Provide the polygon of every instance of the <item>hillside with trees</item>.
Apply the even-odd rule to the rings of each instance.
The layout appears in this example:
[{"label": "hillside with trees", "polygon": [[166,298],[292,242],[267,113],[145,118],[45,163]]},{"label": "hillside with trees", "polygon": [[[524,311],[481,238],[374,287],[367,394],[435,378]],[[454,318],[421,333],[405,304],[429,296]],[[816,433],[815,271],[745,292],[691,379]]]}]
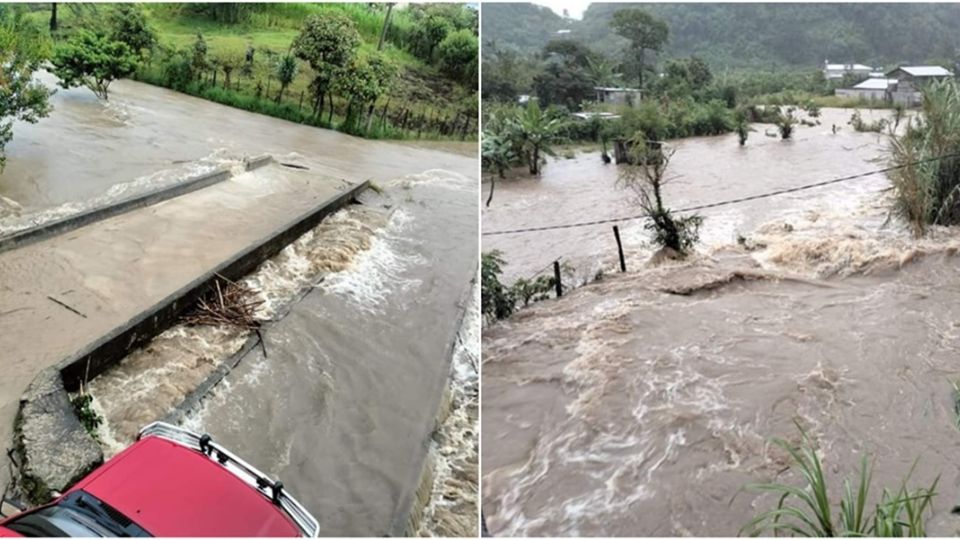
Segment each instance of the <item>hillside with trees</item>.
[{"label": "hillside with trees", "polygon": [[[611,31],[610,24],[616,11],[629,7],[639,7],[667,23],[671,35],[663,51],[663,58],[694,56],[702,58],[716,70],[728,68],[763,70],[820,66],[826,58],[833,62],[854,62],[886,66],[902,63],[935,63],[953,66],[958,59],[960,16],[960,4],[630,4],[593,3],[585,12],[582,20],[565,19],[547,8],[531,4],[485,4],[482,25],[484,44],[493,43],[498,48],[529,54],[539,51],[552,39],[562,37],[588,44],[594,51],[621,62],[626,39]],[[569,33],[559,36],[556,31],[568,28]]]}]

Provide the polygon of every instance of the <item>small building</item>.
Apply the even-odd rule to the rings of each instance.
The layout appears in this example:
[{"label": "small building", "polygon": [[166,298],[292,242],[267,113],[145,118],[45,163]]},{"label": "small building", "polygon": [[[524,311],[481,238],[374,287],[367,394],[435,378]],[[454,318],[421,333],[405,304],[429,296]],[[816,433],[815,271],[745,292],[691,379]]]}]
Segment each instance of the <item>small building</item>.
[{"label": "small building", "polygon": [[887,78],[896,80],[896,82],[888,88],[889,99],[895,103],[903,104],[909,106],[916,106],[922,103],[922,87],[930,82],[955,77],[952,72],[940,66],[901,66],[887,73]]},{"label": "small building", "polygon": [[850,88],[838,89],[835,90],[835,96],[872,101],[885,101],[889,99],[888,90],[897,83],[897,79],[884,78],[870,78]]},{"label": "small building", "polygon": [[823,72],[825,79],[830,80],[842,79],[846,75],[859,76],[865,78],[869,77],[872,73],[878,71],[870,66],[855,63],[843,64],[832,64],[825,60],[824,65]]},{"label": "small building", "polygon": [[639,102],[641,97],[641,92],[639,89],[614,87],[594,87],[597,103],[604,103],[616,105],[632,105]]}]

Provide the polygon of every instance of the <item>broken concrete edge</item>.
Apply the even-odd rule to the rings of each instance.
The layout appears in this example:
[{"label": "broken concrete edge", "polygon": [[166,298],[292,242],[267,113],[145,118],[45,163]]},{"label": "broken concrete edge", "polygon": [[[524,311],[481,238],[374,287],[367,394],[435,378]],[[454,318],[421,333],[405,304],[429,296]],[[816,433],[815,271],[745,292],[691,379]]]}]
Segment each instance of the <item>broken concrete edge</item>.
[{"label": "broken concrete edge", "polygon": [[202,295],[213,288],[219,276],[231,280],[238,280],[256,269],[260,264],[274,255],[315,226],[326,217],[349,203],[368,187],[369,182],[365,181],[351,187],[275,230],[240,253],[161,300],[126,323],[116,328],[73,356],[60,363],[66,391],[77,391],[84,381],[94,378],[126,356],[128,352],[146,343],[175,323],[186,309],[193,305]]},{"label": "broken concrete edge", "polygon": [[21,398],[20,405],[14,427],[14,448],[19,474],[18,485],[24,499],[32,504],[43,504],[52,499],[57,492],[63,492],[104,463],[104,456],[99,444],[85,429],[75,413],[73,405],[64,387],[60,372],[55,368],[47,368],[35,378]]},{"label": "broken concrete edge", "polygon": [[272,156],[268,154],[262,154],[264,155],[257,156],[244,160],[245,170],[249,172],[267,165],[273,162],[274,160]]},{"label": "broken concrete edge", "polygon": [[[104,459],[100,445],[82,425],[73,408],[68,392],[80,390],[81,385],[122,360],[128,352],[143,344],[176,323],[181,313],[213,286],[219,275],[232,279],[239,279],[318,224],[322,219],[354,200],[356,196],[368,187],[368,181],[353,186],[283,226],[225,263],[152,306],[124,325],[113,330],[79,353],[41,372],[32,382],[21,398],[14,429],[13,448],[19,460],[20,487],[28,501],[36,505],[48,502],[56,492],[63,492],[101,465]],[[218,383],[259,341],[255,332],[244,346],[205,381],[207,388],[203,393],[195,392],[196,404],[202,399],[203,394]]]},{"label": "broken concrete edge", "polygon": [[447,361],[447,369],[442,372],[440,383],[444,389],[436,399],[435,414],[431,420],[431,427],[420,443],[421,464],[415,476],[410,478],[406,485],[413,485],[414,489],[402,495],[397,503],[391,525],[385,536],[400,537],[416,536],[426,506],[429,502],[434,480],[436,459],[432,446],[433,435],[438,427],[437,419],[444,415],[444,409],[448,406],[450,379],[452,375],[452,363],[459,337],[475,286],[476,275],[469,280],[465,291],[460,295],[457,305],[461,307],[456,320],[455,331],[443,354]]},{"label": "broken concrete edge", "polygon": [[[223,181],[232,176],[231,170],[222,167],[189,178],[174,185],[122,200],[115,203],[96,208],[16,232],[8,236],[0,238],[0,252],[24,246],[77,229],[84,226],[195,191]],[[266,163],[257,162],[256,168]]]}]

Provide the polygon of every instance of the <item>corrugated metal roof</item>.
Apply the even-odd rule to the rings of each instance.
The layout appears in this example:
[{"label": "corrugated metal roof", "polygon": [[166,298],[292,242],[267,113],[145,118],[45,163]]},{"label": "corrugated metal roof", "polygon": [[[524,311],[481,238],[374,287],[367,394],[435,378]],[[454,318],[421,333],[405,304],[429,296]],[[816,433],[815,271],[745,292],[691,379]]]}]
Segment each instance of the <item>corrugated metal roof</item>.
[{"label": "corrugated metal roof", "polygon": [[878,78],[870,78],[854,86],[853,89],[870,90],[886,90],[889,86],[898,82],[896,79]]},{"label": "corrugated metal roof", "polygon": [[890,72],[892,73],[898,70],[902,70],[912,76],[918,77],[939,76],[953,76],[953,73],[946,69],[940,66],[902,66]]}]

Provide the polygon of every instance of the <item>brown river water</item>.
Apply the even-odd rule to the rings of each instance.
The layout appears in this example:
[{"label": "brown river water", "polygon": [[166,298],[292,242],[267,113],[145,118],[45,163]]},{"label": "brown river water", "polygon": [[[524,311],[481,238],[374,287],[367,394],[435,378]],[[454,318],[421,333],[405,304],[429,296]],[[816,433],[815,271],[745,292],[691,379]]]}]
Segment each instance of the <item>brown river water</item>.
[{"label": "brown river water", "polygon": [[[613,273],[616,252],[609,226],[483,238],[484,249],[501,248],[514,276],[533,272],[560,254],[589,277],[602,267],[605,277],[557,299],[534,304],[505,321],[488,326],[483,332],[483,509],[492,535],[734,535],[756,514],[777,504],[773,496],[740,491],[747,483],[773,481],[800,484],[784,453],[769,441],[776,436],[799,442],[798,422],[816,441],[832,494],[839,495],[842,478],[853,478],[863,453],[875,463],[873,497],[884,487],[896,489],[916,461],[910,485],[924,488],[941,476],[928,533],[942,535],[960,534],[960,520],[949,512],[960,500],[960,431],[957,427],[952,383],[960,378],[956,357],[960,347],[960,232],[939,229],[923,240],[913,240],[895,220],[888,221],[888,179],[877,177],[706,211],[699,252],[687,261],[648,266],[651,250],[639,225],[627,225],[628,274]],[[761,125],[742,150],[733,136],[680,141],[669,175],[677,176],[666,200],[677,207],[735,198],[884,167],[885,141],[874,134],[854,133],[845,124],[850,112],[826,109],[821,127],[799,127],[792,143],[764,137]],[[616,173],[594,154],[548,163],[544,179],[502,183],[484,217],[484,231],[637,213],[613,185]],[[836,136],[829,131],[831,122],[845,125]]]},{"label": "brown river water", "polygon": [[[10,231],[163,186],[217,166],[242,167],[242,158],[265,153],[318,174],[359,181],[371,178],[381,193],[368,189],[359,202],[334,214],[243,280],[259,298],[265,345],[249,351],[238,366],[183,422],[194,430],[206,432],[261,469],[277,477],[318,517],[324,535],[378,535],[409,529],[423,535],[474,534],[477,529],[478,441],[478,313],[471,282],[477,273],[477,143],[391,143],[366,140],[252,114],[136,82],[114,82],[109,103],[98,103],[86,89],[59,90],[53,99],[54,111],[37,125],[16,124],[6,169],[0,177],[0,194],[21,207],[0,217],[0,231]],[[99,434],[108,457],[131,442],[140,426],[170,414],[193,389],[245,343],[249,335],[236,329],[177,325],[87,386],[105,420]],[[417,508],[417,519],[408,522],[407,507]]]}]

